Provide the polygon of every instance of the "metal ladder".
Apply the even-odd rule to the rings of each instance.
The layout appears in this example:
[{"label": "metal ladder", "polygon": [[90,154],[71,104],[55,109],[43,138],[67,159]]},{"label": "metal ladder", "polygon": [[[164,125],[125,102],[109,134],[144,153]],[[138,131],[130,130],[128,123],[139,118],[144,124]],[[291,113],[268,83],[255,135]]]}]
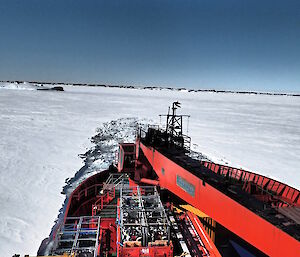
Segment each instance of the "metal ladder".
[{"label": "metal ladder", "polygon": [[99,212],[115,198],[116,194],[116,190],[118,191],[123,187],[127,185],[129,185],[128,174],[112,173],[104,183],[102,188],[99,193],[101,195],[93,205],[92,208],[92,216],[95,216]]}]

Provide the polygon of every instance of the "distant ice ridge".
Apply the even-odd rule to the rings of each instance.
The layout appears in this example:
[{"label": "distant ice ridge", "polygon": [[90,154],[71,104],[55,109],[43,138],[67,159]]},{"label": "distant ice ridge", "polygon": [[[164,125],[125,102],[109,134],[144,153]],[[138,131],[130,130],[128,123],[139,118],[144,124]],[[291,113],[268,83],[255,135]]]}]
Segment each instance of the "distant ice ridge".
[{"label": "distant ice ridge", "polygon": [[[22,86],[15,87],[11,87],[12,84],[17,85],[21,83],[25,83],[34,85],[37,87],[44,88],[56,86],[57,87],[71,86],[84,87],[116,88],[129,89],[147,90],[158,91],[174,91],[186,93],[196,92],[201,93],[205,92],[208,93],[234,94],[251,95],[267,95],[272,96],[270,95],[276,96],[274,95],[281,96],[295,96],[300,97],[300,92],[295,91],[295,92],[265,91],[250,91],[228,90],[224,90],[197,88],[198,89],[183,88],[173,87],[159,86],[125,85],[114,85],[94,84],[70,83],[66,83],[60,82],[62,83],[38,82],[24,82],[16,81],[6,82],[0,81],[0,89],[1,87],[1,83],[3,84],[2,88],[17,89],[22,89]],[[23,89],[27,89],[25,86]]]},{"label": "distant ice ridge", "polygon": [[37,86],[27,82],[19,83],[16,82],[12,83],[4,82],[0,82],[0,89],[11,89],[28,90],[36,90],[37,88]]},{"label": "distant ice ridge", "polygon": [[50,90],[63,91],[63,87],[60,86],[60,85],[45,83],[46,84],[39,83],[21,82],[16,82],[10,83],[12,82],[1,82],[0,80],[0,89],[4,89],[21,90],[28,90],[32,91],[37,90]]}]

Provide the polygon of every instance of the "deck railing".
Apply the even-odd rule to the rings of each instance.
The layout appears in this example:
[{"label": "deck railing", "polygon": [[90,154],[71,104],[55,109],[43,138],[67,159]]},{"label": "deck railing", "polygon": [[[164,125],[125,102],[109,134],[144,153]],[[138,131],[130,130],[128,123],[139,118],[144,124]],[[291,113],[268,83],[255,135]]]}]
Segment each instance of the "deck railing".
[{"label": "deck railing", "polygon": [[282,202],[276,207],[291,206],[300,206],[300,191],[288,185],[283,183],[259,174],[241,169],[215,163],[206,161],[201,161],[201,164],[208,168],[214,172],[228,178],[229,180],[232,179],[240,182],[244,184],[243,189],[247,189],[252,185],[256,186],[258,190],[265,194],[272,196],[277,201]]}]

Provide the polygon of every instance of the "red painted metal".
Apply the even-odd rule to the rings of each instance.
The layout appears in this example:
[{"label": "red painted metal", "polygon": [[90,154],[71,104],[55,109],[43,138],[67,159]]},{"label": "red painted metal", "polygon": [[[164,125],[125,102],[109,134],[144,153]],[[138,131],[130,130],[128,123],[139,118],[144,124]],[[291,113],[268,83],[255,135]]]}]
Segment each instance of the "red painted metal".
[{"label": "red painted metal", "polygon": [[300,191],[294,188],[283,183],[267,177],[265,176],[241,169],[235,168],[206,161],[202,161],[201,163],[208,168],[214,172],[224,176],[228,176],[233,179],[238,180],[243,179],[241,180],[245,181],[244,188],[246,190],[250,193],[250,184],[255,185],[257,192],[262,191],[272,193],[272,197],[279,200],[280,204],[276,207],[296,206],[300,206]]},{"label": "red painted metal", "polygon": [[130,256],[139,257],[172,257],[173,255],[173,248],[172,244],[166,246],[138,247],[121,247],[120,255],[118,256],[127,257],[132,257]]},{"label": "red painted metal", "polygon": [[[96,195],[99,191],[102,186],[103,185],[98,182],[99,181],[103,174],[102,173],[98,173],[86,179],[82,182],[76,188],[71,194],[68,199],[68,200],[64,214],[63,223],[65,222],[67,217],[70,216],[76,216],[78,212],[83,210],[90,211],[90,205],[91,207],[94,200],[95,198],[96,200]],[[56,236],[56,234],[59,228],[59,224],[57,224],[54,228],[52,234],[51,232],[50,237],[54,240]],[[82,200],[85,195],[89,197],[86,201]],[[85,212],[83,215],[87,215]],[[88,207],[83,207],[86,205]],[[80,203],[80,206],[77,205]]]},{"label": "red painted metal", "polygon": [[[130,256],[137,257],[173,257],[173,245],[171,241],[169,244],[166,244],[164,240],[162,244],[158,242],[156,244],[152,243],[153,244],[148,244],[148,246],[140,246],[140,242],[130,242],[130,246],[121,244],[121,232],[119,224],[118,225],[116,231],[116,247],[117,257],[132,257]],[[137,185],[135,182],[130,179],[129,180],[130,186]],[[117,209],[117,217],[120,217],[120,208],[118,208]],[[120,199],[118,198],[117,202],[117,206],[119,207],[120,205]],[[117,223],[121,222],[121,221],[117,219]]]},{"label": "red painted metal", "polygon": [[[102,240],[100,241],[102,249],[109,248],[108,253],[111,254],[115,253],[117,249],[117,243],[116,245],[117,237],[117,228],[115,223],[116,219],[114,218],[101,218],[100,222],[100,226],[102,231],[101,238]],[[108,232],[110,235],[109,245],[106,245],[107,238],[108,236]]]},{"label": "red painted metal", "polygon": [[[237,235],[269,256],[279,257],[284,256],[294,257],[299,256],[300,250],[300,242],[259,216],[208,184],[203,181],[163,155],[152,147],[148,147],[138,141],[139,146],[159,177],[160,182],[160,186],[169,190],[190,204],[199,209]],[[190,194],[177,184],[177,180],[178,176],[195,189],[194,195]]]},{"label": "red painted metal", "polygon": [[206,248],[209,252],[209,256],[214,257],[221,257],[221,255],[217,249],[214,243],[209,236],[206,231],[198,217],[194,214],[190,212],[187,212],[186,214],[192,223],[197,232],[201,239],[204,244],[205,248],[204,246],[202,250],[204,253],[206,250]]},{"label": "red painted metal", "polygon": [[159,181],[145,178],[143,178],[140,180],[140,184],[141,183],[147,184],[155,186],[159,186]]},{"label": "red painted metal", "polygon": [[133,180],[129,178],[129,186],[131,187],[135,187],[139,185]]},{"label": "red painted metal", "polygon": [[[121,250],[122,246],[120,242],[121,242],[121,230],[119,225],[121,222],[118,218],[117,221],[118,224],[117,229],[117,239],[116,243],[117,251],[116,250],[117,254],[117,257],[120,257],[121,255]],[[120,198],[118,198],[117,201],[117,207],[118,205],[117,212],[117,217],[120,217],[120,207],[119,209],[120,203]]]},{"label": "red painted metal", "polygon": [[100,196],[92,206],[92,216],[94,216],[103,209],[103,207],[111,202],[115,197],[115,187],[114,187],[110,190],[108,190],[102,193],[104,194]]},{"label": "red painted metal", "polygon": [[124,172],[131,171],[134,167],[131,165],[135,163],[132,162],[135,160],[136,155],[135,144],[133,143],[123,143],[119,145],[119,149],[118,166],[118,171],[120,172]]}]

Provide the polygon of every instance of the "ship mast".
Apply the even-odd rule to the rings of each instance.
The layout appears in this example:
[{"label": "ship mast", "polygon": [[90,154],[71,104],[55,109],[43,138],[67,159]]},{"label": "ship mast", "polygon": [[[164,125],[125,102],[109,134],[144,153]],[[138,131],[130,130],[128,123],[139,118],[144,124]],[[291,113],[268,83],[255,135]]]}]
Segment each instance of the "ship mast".
[{"label": "ship mast", "polygon": [[[183,147],[184,147],[186,139],[188,138],[188,136],[183,134],[183,118],[185,117],[189,118],[191,116],[189,115],[178,115],[176,112],[178,108],[181,108],[181,103],[178,101],[176,101],[172,103],[172,108],[168,107],[168,114],[166,115],[158,115],[161,117],[167,117],[166,124],[166,128],[165,132],[168,137],[168,141],[169,145],[174,145],[174,143],[178,145],[178,143]],[[170,110],[171,108],[172,112],[170,114]]]}]

